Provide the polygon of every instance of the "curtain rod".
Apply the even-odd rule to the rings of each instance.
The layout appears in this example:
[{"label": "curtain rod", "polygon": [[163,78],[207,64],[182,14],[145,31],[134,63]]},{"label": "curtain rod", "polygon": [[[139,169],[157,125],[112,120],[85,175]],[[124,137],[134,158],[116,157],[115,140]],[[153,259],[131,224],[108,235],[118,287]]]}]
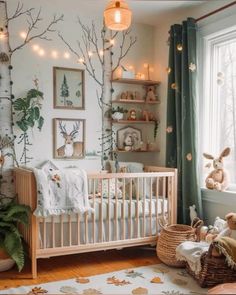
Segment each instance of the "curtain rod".
[{"label": "curtain rod", "polygon": [[234,1],[230,3],[211,12],[196,19],[196,23],[197,22],[206,18],[217,13],[226,9],[234,5],[236,5],[236,1]]}]

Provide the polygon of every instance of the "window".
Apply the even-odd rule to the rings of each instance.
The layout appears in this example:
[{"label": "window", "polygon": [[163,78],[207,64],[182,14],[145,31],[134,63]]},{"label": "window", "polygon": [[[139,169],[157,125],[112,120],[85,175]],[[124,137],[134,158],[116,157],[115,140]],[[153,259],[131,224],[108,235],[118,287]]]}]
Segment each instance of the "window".
[{"label": "window", "polygon": [[[203,71],[204,75],[203,82],[203,92],[202,109],[204,114],[203,121],[203,125],[200,131],[204,134],[200,134],[202,139],[202,150],[216,156],[228,145],[231,149],[231,154],[224,160],[226,169],[230,172],[230,182],[236,184],[236,26],[227,31],[212,35],[205,38]],[[206,173],[210,171],[206,168],[204,169]]]}]

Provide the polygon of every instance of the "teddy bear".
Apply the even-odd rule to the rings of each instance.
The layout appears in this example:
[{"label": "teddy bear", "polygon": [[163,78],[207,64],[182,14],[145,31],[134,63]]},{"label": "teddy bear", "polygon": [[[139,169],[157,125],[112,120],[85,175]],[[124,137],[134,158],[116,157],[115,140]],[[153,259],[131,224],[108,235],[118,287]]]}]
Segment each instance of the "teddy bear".
[{"label": "teddy bear", "polygon": [[[236,239],[236,213],[228,213],[225,217],[227,224],[226,228],[221,231],[216,237],[218,238],[223,237],[230,237],[234,239]],[[221,256],[221,255],[215,247],[213,247],[212,254],[212,256],[217,257]]]},{"label": "teddy bear", "polygon": [[207,188],[212,190],[214,189],[218,191],[223,191],[227,189],[229,185],[229,177],[228,173],[223,167],[223,158],[229,155],[230,153],[230,148],[228,147],[223,150],[218,158],[214,158],[212,155],[205,153],[202,155],[207,159],[213,160],[213,165],[214,169],[207,177],[205,181],[206,185]]}]

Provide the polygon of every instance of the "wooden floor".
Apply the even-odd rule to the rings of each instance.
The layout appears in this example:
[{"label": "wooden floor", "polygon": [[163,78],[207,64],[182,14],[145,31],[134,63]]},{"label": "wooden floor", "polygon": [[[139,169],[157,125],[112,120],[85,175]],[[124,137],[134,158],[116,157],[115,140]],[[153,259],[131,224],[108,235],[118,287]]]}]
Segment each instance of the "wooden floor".
[{"label": "wooden floor", "polygon": [[84,276],[84,277],[126,269],[131,268],[160,263],[156,256],[156,252],[152,249],[134,248],[130,248],[117,251],[119,250],[114,250],[81,254],[43,259],[38,260],[38,278],[34,280],[30,278],[30,265],[28,262],[25,268],[20,274],[15,268],[7,272],[0,273],[0,290],[12,287],[18,287],[24,285],[34,285],[49,282],[74,278],[80,276]]}]

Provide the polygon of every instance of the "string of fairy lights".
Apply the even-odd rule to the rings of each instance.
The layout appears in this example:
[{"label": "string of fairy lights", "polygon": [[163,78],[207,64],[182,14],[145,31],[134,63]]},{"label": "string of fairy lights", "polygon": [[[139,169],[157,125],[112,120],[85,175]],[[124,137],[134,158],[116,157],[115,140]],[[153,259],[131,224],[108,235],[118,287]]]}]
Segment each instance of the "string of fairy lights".
[{"label": "string of fairy lights", "polygon": [[[64,59],[68,60],[71,58],[71,54],[67,51],[66,51],[62,53],[57,50],[53,49],[49,51],[51,52],[49,53],[42,47],[38,44],[32,44],[31,46],[32,50],[36,53],[41,57],[46,57],[46,56],[50,57],[54,59],[64,58]],[[134,75],[136,79],[145,80],[145,79],[150,80],[150,73],[154,72],[153,66],[152,68],[149,63],[144,63],[143,66],[147,71],[147,72],[146,76],[143,72],[138,72]],[[115,39],[111,39],[106,41],[109,43],[109,46],[103,50],[104,49],[99,49],[99,54],[101,57],[103,56],[105,51],[108,51],[111,47],[115,46]],[[90,49],[87,53],[89,58],[92,58],[96,52],[91,50]],[[27,33],[23,31],[19,33],[19,34],[22,39],[26,39],[27,35]],[[85,61],[83,57],[81,57],[77,60],[79,64],[83,64],[86,62]],[[130,65],[126,67],[128,71],[134,72],[134,66]],[[4,35],[0,33],[0,38],[4,38],[5,33]]]}]

